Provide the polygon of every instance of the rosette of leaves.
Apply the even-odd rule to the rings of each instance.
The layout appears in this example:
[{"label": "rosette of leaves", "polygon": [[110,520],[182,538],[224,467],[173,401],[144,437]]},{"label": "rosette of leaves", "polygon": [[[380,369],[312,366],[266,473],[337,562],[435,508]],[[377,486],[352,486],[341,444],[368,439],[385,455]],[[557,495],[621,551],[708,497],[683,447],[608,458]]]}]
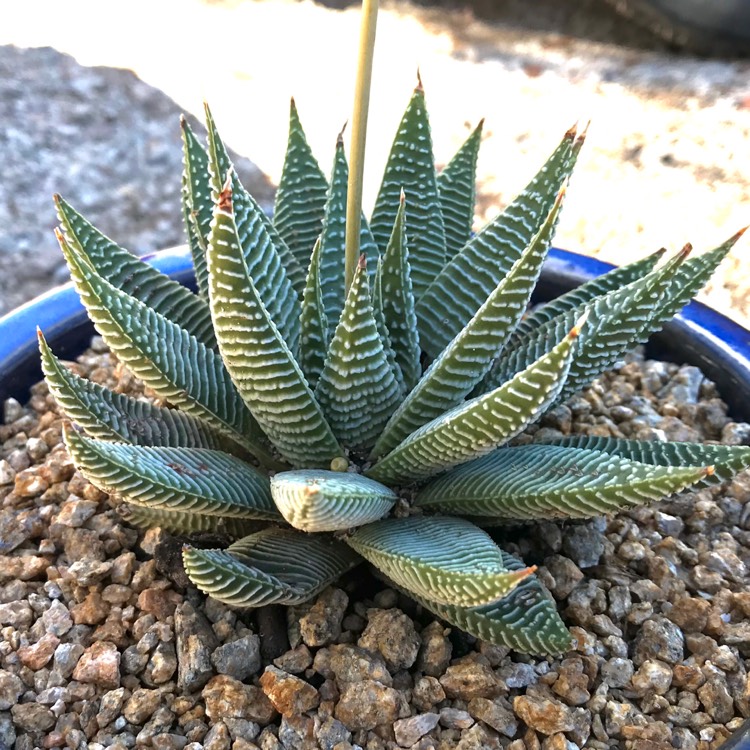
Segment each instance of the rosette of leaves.
[{"label": "rosette of leaves", "polygon": [[124,499],[131,521],[189,535],[210,532],[234,541],[224,549],[184,548],[185,571],[199,589],[236,607],[303,603],[362,561],[436,615],[478,637],[526,652],[559,653],[570,646],[570,635],[533,570],[494,543],[488,526],[553,518],[585,518],[651,502],[690,487],[722,480],[750,463],[748,448],[592,439],[513,445],[510,441],[551,407],[582,388],[668,320],[698,291],[738,237],[697,258],[685,251],[658,265],[659,253],[604,275],[527,314],[584,136],[572,128],[519,196],[480,232],[472,234],[475,174],[481,123],[440,173],[435,167],[422,85],[416,89],[399,126],[371,219],[362,221],[360,266],[346,290],[343,253],[348,166],[340,136],[330,178],[317,166],[292,103],[288,150],[272,220],[241,185],[208,110],[205,147],[183,119],[184,166],[182,208],[195,268],[197,294],[164,277],[104,236],[59,197],[59,240],[80,298],[111,351],[160,398],[162,405],[116,393],[76,376],[57,360],[39,333],[43,365],[48,387],[71,422],[64,435],[75,465],[94,485]]}]

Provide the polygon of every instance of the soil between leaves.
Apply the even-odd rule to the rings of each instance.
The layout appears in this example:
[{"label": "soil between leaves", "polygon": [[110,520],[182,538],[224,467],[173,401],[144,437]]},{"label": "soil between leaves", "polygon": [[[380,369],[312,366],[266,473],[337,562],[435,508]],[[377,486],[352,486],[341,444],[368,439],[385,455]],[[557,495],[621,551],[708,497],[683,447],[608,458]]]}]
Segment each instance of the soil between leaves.
[{"label": "soil between leaves", "polygon": [[[575,637],[575,648],[560,658],[535,659],[481,642],[446,627],[359,568],[307,606],[293,610],[235,612],[187,587],[179,563],[179,542],[157,529],[141,534],[122,521],[112,500],[77,475],[61,442],[61,420],[44,385],[39,384],[26,407],[6,401],[0,457],[0,747],[131,748],[231,750],[317,748],[524,749],[627,748],[716,749],[750,712],[750,476],[746,473],[725,484],[613,517],[580,524],[540,524],[503,528],[497,540],[539,570]],[[536,432],[750,444],[750,424],[731,422],[715,388],[696,368],[648,361],[634,354],[627,363],[548,415],[524,439]],[[142,394],[142,386],[97,341],[76,366],[79,373],[123,392]]]}]

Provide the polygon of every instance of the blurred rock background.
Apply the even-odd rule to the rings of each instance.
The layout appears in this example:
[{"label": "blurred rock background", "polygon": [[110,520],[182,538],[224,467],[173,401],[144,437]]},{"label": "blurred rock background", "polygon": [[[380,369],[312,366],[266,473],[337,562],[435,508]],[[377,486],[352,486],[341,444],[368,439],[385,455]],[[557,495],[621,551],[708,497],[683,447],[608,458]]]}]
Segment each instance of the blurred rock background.
[{"label": "blurred rock background", "polygon": [[[140,254],[183,242],[178,192],[181,166],[178,114],[200,117],[204,98],[209,101],[222,133],[237,155],[241,176],[269,207],[283,161],[289,97],[294,94],[309,138],[325,171],[331,167],[336,134],[349,117],[359,19],[358,8],[338,0],[320,4],[307,0],[139,0],[124,5],[82,0],[31,0],[4,13],[0,45],[0,314],[67,277],[52,232],[55,220],[51,197],[57,191],[118,242]],[[480,222],[490,218],[522,188],[573,121],[591,118],[593,122],[554,244],[621,263],[663,246],[676,250],[690,240],[698,251],[713,247],[750,222],[750,62],[737,59],[701,59],[676,51],[619,17],[598,0],[477,0],[472,4],[448,0],[423,5],[391,0],[381,10],[368,150],[366,202],[372,203],[395,129],[420,69],[427,93],[437,160],[445,163],[481,116],[487,118],[480,162]],[[709,288],[707,302],[743,323],[750,323],[750,249],[743,239]]]}]

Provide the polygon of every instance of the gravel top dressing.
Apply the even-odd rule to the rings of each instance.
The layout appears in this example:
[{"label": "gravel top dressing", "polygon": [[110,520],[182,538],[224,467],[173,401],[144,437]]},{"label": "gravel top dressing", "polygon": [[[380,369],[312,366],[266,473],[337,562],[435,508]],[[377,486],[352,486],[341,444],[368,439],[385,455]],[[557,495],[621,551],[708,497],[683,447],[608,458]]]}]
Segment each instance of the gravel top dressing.
[{"label": "gravel top dressing", "polygon": [[[0,748],[152,748],[199,750],[403,748],[543,750],[605,748],[708,750],[716,748],[750,715],[750,596],[747,567],[750,562],[750,479],[745,472],[730,482],[612,517],[578,523],[511,526],[498,530],[503,547],[536,565],[573,635],[575,647],[560,658],[532,658],[484,643],[446,626],[359,567],[304,608],[234,611],[188,587],[180,560],[181,541],[158,530],[136,532],[118,513],[118,501],[92,487],[74,470],[61,439],[62,421],[44,384],[38,384],[27,407],[7,400],[0,440]],[[638,354],[548,415],[519,440],[530,441],[534,432],[749,444],[750,425],[731,421],[716,389],[696,368],[652,361]],[[75,366],[78,373],[121,392],[138,395],[144,389],[96,340]]]}]

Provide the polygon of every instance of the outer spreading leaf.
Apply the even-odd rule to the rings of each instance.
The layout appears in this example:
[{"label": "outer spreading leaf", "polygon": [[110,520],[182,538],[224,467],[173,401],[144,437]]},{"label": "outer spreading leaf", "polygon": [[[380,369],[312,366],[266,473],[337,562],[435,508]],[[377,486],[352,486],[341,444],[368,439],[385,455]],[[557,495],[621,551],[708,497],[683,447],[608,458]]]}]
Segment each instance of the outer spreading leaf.
[{"label": "outer spreading leaf", "polygon": [[705,445],[701,443],[644,441],[584,436],[575,436],[545,442],[550,445],[605,452],[645,464],[669,467],[702,466],[713,466],[713,472],[705,475],[696,486],[700,487],[719,483],[750,467],[750,446]]},{"label": "outer spreading leaf", "polygon": [[66,416],[95,438],[127,442],[138,445],[152,445],[170,447],[188,447],[226,450],[233,452],[241,449],[224,435],[214,430],[206,423],[180,411],[158,407],[149,401],[139,400],[112,391],[98,384],[80,377],[66,367],[53,355],[40,330],[38,334],[43,373],[51,393]]},{"label": "outer spreading leaf", "polygon": [[202,550],[188,547],[183,550],[183,559],[188,576],[201,590],[222,602],[239,607],[256,607],[274,603],[292,605],[301,603],[313,597],[341,575],[362,561],[347,545],[327,535],[312,535],[281,528],[271,528],[251,535],[233,544],[226,550]]},{"label": "outer spreading leaf", "polygon": [[[567,650],[572,646],[572,639],[558,613],[555,602],[542,586],[536,576],[530,576],[522,581],[510,594],[496,603],[472,609],[438,604],[418,595],[410,594],[416,601],[453,625],[481,639],[525,653],[557,655]],[[509,570],[520,570],[524,568],[522,561],[502,551],[503,562]]]},{"label": "outer spreading leaf", "polygon": [[405,219],[405,197],[402,192],[400,206],[396,216],[392,234],[378,268],[379,300],[389,337],[407,392],[415,386],[421,374],[420,349],[414,298],[411,281],[411,271],[408,252]]},{"label": "outer spreading leaf", "polygon": [[566,133],[561,143],[542,168],[525,189],[504,211],[482,229],[443,269],[429,288],[418,301],[417,310],[421,345],[430,357],[436,357],[473,316],[502,278],[515,263],[548,216],[562,186],[571,175],[583,139],[576,140],[575,130]]},{"label": "outer spreading leaf", "polygon": [[254,455],[266,466],[278,465],[266,447],[266,438],[237,393],[218,353],[206,347],[187,331],[156,312],[143,303],[119,290],[100,277],[86,264],[80,262],[60,234],[59,240],[79,295],[97,329],[109,347],[130,370],[162,398],[228,435]]},{"label": "outer spreading leaf", "polygon": [[226,149],[206,108],[207,126],[208,130],[211,179],[214,203],[216,203],[227,175],[231,175],[232,199],[238,235],[246,266],[267,309],[291,350],[296,353],[298,344],[300,307],[298,297],[304,291],[305,275],[266,214],[240,183]]},{"label": "outer spreading leaf", "polygon": [[446,260],[446,240],[434,163],[430,130],[421,81],[415,90],[404,114],[391,149],[381,186],[372,215],[371,226],[373,235],[381,250],[387,246],[399,206],[399,196],[403,190],[406,194],[406,225],[411,257],[412,282],[417,299],[424,292],[442,270]]},{"label": "outer spreading leaf", "polygon": [[323,301],[320,280],[320,253],[321,243],[319,239],[315,243],[312,256],[310,260],[308,275],[302,302],[302,310],[300,322],[301,333],[300,338],[300,352],[299,363],[311,388],[315,387],[322,372],[328,347],[329,336],[328,323]]},{"label": "outer spreading leaf", "polygon": [[661,326],[661,321],[655,324],[661,309],[673,293],[670,285],[687,255],[683,252],[643,279],[633,283],[633,293],[612,300],[616,310],[622,300],[622,314],[613,316],[606,306],[594,303],[591,307],[593,334],[583,337],[576,360],[572,365],[568,379],[560,395],[561,400],[567,398],[585,387],[603,372],[611,367],[636,345],[645,342],[654,330]]},{"label": "outer spreading leaf", "polygon": [[484,389],[492,388],[547,351],[564,336],[571,322],[583,311],[587,311],[591,324],[582,338],[577,356],[560,398],[564,398],[584,387],[637,344],[645,340],[653,330],[651,324],[667,290],[685,256],[684,251],[668,263],[624,287],[613,290],[576,309],[568,310],[544,324],[522,339],[516,341],[514,348],[505,350],[479,388]]},{"label": "outer spreading leaf", "polygon": [[206,302],[175,281],[120,247],[96,229],[59,196],[55,197],[58,214],[69,249],[83,262],[88,263],[96,273],[115,287],[143,302],[160,314],[187,330],[206,346],[214,348],[216,343]]},{"label": "outer spreading leaf", "polygon": [[279,472],[271,479],[271,492],[277,507],[288,523],[300,530],[308,532],[319,532],[345,530],[373,522],[387,514],[397,500],[396,494],[388,487],[358,474],[318,470]]},{"label": "outer spreading leaf", "polygon": [[718,247],[697,257],[689,257],[677,272],[673,280],[662,304],[652,320],[652,331],[658,330],[664,322],[670,319],[682,309],[706,283],[721,262],[745,232],[746,228],[738,232]]},{"label": "outer spreading leaf", "polygon": [[65,429],[64,436],[66,446],[78,469],[93,485],[106,492],[119,494],[130,503],[160,510],[260,520],[279,520],[280,516],[272,500],[268,478],[243,461],[223,452],[203,449],[136,446],[88,438],[72,429]]},{"label": "outer spreading leaf", "polygon": [[227,183],[216,208],[208,252],[209,287],[212,314],[222,357],[240,394],[255,418],[285,459],[294,465],[302,467],[325,465],[341,454],[341,450],[299,366],[264,304],[245,263],[233,214],[232,191]]},{"label": "outer spreading leaf", "polygon": [[128,504],[123,504],[118,510],[124,519],[133,525],[143,529],[159,527],[174,534],[183,535],[214,535],[238,539],[258,531],[266,526],[267,522],[250,519],[229,517],[214,515],[203,515],[191,512],[168,511]]},{"label": "outer spreading leaf", "polygon": [[573,310],[582,310],[584,305],[598,297],[622,288],[643,277],[650,272],[665,252],[663,248],[650,255],[621,267],[616,267],[604,274],[593,278],[568,292],[548,302],[538,305],[520,321],[507,342],[507,349],[514,348],[520,340],[532,334],[534,330],[561,315]]},{"label": "outer spreading leaf", "polygon": [[181,120],[183,151],[183,168],[181,198],[186,231],[194,267],[196,280],[199,292],[205,300],[208,295],[206,260],[205,256],[212,215],[211,184],[208,167],[209,161],[207,152],[194,133],[183,116]]},{"label": "outer spreading leaf", "polygon": [[301,268],[307,268],[312,249],[322,230],[328,183],[310,148],[300,121],[295,103],[293,98],[290,105],[290,118],[287,150],[276,196],[273,221],[275,227]]},{"label": "outer spreading leaf", "polygon": [[513,379],[486,395],[470,400],[420,428],[383,459],[367,471],[367,475],[381,482],[399,484],[422,479],[487,453],[513,437],[542,414],[562,389],[574,352],[574,342],[581,329],[576,325],[562,342],[532,365],[516,375]]},{"label": "outer spreading leaf", "polygon": [[315,391],[315,397],[321,405],[335,435],[345,446],[357,449],[369,449],[398,404],[401,392],[385,353],[375,319],[369,293],[365,260],[362,255],[337,328],[330,345],[326,362]]},{"label": "outer spreading leaf", "polygon": [[547,219],[508,274],[500,282],[474,316],[433,363],[393,416],[376,444],[373,455],[378,456],[387,453],[418,428],[459,404],[486,375],[508,336],[520,319],[527,306],[549,248],[552,233],[562,202],[562,190]]},{"label": "outer spreading leaf", "polygon": [[346,539],[347,543],[401,587],[440,604],[473,607],[496,602],[506,596],[525,578],[534,572],[534,567],[512,572],[505,567],[501,551],[487,534],[466,520],[446,517],[420,517],[379,520],[361,528]]},{"label": "outer spreading leaf", "polygon": [[416,504],[439,512],[513,520],[524,520],[558,518],[584,518],[616,512],[624,508],[648,503],[663,498],[699,481],[709,473],[708,469],[698,466],[652,466],[601,452],[546,445],[528,445],[514,448],[502,448],[484,457],[463,465],[427,484],[417,495]]},{"label": "outer spreading leaf", "polygon": [[[345,240],[346,210],[348,190],[348,166],[344,152],[343,135],[339,134],[337,141],[334,162],[329,191],[327,196],[323,226],[320,268],[321,288],[331,335],[340,317],[346,295],[345,290]],[[366,220],[363,215],[361,222],[360,237],[360,251],[370,259],[374,268],[379,251]]]},{"label": "outer spreading leaf", "polygon": [[476,194],[476,168],[484,120],[482,120],[437,178],[442,213],[445,227],[447,260],[452,259],[464,246],[469,240],[473,223]]}]

